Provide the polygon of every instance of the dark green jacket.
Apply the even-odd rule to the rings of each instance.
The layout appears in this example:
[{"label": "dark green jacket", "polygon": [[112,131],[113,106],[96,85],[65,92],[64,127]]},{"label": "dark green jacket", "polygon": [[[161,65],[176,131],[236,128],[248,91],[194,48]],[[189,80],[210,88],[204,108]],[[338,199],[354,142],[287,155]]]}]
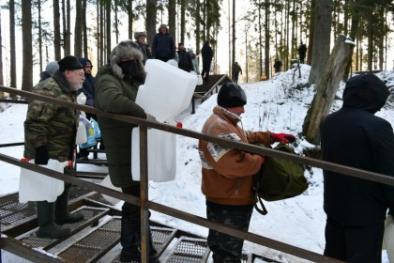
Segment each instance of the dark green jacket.
[{"label": "dark green jacket", "polygon": [[[34,158],[36,148],[40,146],[46,145],[48,149],[49,158],[64,161],[72,159],[72,155],[74,148],[76,131],[78,123],[78,115],[75,110],[61,106],[55,104],[37,100],[32,100],[28,106],[27,116],[24,124],[25,130],[25,143],[24,156],[28,158]],[[69,102],[75,103],[76,99],[76,93],[70,88],[68,83],[61,73],[57,72],[54,76],[43,81],[38,84],[33,88],[33,92],[43,95],[52,97]]]},{"label": "dark green jacket", "polygon": [[[124,187],[132,185],[131,168],[131,132],[134,125],[127,123],[105,118],[98,116],[98,122],[100,126],[105,147],[109,168],[110,177],[113,185],[119,187]],[[96,78],[95,95],[95,107],[102,111],[111,113],[128,115],[142,118],[146,118],[144,110],[139,106],[135,102],[138,89],[138,83],[132,84],[126,82],[113,73],[109,66],[105,66],[98,74]]]}]

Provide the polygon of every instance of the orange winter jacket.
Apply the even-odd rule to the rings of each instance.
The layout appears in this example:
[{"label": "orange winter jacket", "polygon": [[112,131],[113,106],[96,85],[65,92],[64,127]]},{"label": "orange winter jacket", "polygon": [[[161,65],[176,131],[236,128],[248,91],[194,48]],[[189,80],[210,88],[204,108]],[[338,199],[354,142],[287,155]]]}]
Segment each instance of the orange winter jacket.
[{"label": "orange winter jacket", "polygon": [[[255,200],[252,189],[253,175],[259,171],[263,162],[263,158],[259,155],[244,152],[240,150],[236,149],[227,148],[211,142],[199,140],[199,151],[202,163],[202,191],[206,196],[206,200],[216,203],[226,205],[245,205],[254,204]],[[202,133],[239,142],[250,143],[260,143],[266,145],[270,145],[272,141],[269,132],[246,132],[236,124],[240,121],[240,117],[219,106],[215,106],[212,114],[203,126]]]}]

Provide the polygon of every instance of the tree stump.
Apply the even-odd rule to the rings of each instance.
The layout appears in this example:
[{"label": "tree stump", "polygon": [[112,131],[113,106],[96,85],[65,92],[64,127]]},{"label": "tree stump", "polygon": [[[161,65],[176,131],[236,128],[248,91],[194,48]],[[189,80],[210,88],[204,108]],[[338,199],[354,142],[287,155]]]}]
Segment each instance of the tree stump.
[{"label": "tree stump", "polygon": [[311,105],[304,120],[303,127],[303,134],[308,141],[314,144],[319,144],[320,139],[319,128],[321,121],[328,113],[331,107],[335,97],[335,95],[339,87],[340,80],[342,80],[347,66],[351,58],[354,45],[351,43],[346,43],[346,36],[340,35],[337,39],[323,74],[319,79],[316,85],[316,92]]}]

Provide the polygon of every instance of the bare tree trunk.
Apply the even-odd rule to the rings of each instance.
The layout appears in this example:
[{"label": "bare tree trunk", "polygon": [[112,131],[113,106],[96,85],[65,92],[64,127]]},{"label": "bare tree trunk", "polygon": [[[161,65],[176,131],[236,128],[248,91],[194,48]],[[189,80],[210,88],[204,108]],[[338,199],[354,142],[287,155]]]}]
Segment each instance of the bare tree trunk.
[{"label": "bare tree trunk", "polygon": [[196,8],[195,12],[196,18],[195,16],[196,29],[195,33],[196,37],[196,54],[199,54],[200,52],[200,26],[201,22],[200,11],[200,0],[196,0]]},{"label": "bare tree trunk", "polygon": [[154,0],[146,0],[146,25],[147,37],[148,43],[152,43],[152,41],[156,31],[156,18],[157,14],[156,1]]},{"label": "bare tree trunk", "polygon": [[9,13],[10,19],[9,17],[10,23],[10,86],[16,88],[17,84],[16,73],[16,58],[15,37],[15,4],[14,0],[10,0],[9,3]]},{"label": "bare tree trunk", "polygon": [[313,99],[311,106],[308,111],[303,124],[303,134],[310,143],[318,144],[320,139],[319,136],[319,128],[321,120],[327,115],[334,99],[337,91],[339,87],[339,83],[342,79],[347,66],[351,58],[353,46],[345,43],[346,36],[340,35],[336,41],[333,51],[327,63],[323,74],[316,86],[316,93]]},{"label": "bare tree trunk", "polygon": [[309,30],[309,42],[307,52],[307,64],[311,65],[312,61],[312,49],[314,49],[314,41],[313,43],[315,32],[315,22],[314,24],[315,18],[315,12],[312,10],[315,10],[316,0],[312,0],[311,3],[311,11],[312,9],[311,16]]},{"label": "bare tree trunk", "polygon": [[22,68],[23,66],[22,73],[22,90],[28,91],[32,90],[33,83],[32,72],[33,59],[32,50],[32,21],[31,4],[31,0],[22,0],[22,33],[23,63]]},{"label": "bare tree trunk", "polygon": [[264,65],[265,71],[265,75],[267,79],[270,78],[270,2],[269,0],[265,0],[265,67]]},{"label": "bare tree trunk", "polygon": [[320,0],[316,2],[315,9],[315,24],[314,28],[315,32],[319,32],[319,34],[314,34],[314,38],[313,42],[314,44],[312,54],[312,65],[309,78],[309,83],[317,83],[323,72],[328,60],[330,52],[331,25],[331,23],[327,23],[327,21],[331,21],[332,0]]},{"label": "bare tree trunk", "polygon": [[128,13],[127,11],[128,15],[128,37],[129,39],[133,39],[133,2],[134,1],[130,0],[128,4]]},{"label": "bare tree trunk", "polygon": [[[3,65],[2,60],[3,62],[2,47],[2,38],[1,25],[0,27],[0,85],[4,85],[3,69]],[[0,13],[0,26],[1,24],[1,11]],[[0,97],[2,97],[2,93],[1,92]]]},{"label": "bare tree trunk", "polygon": [[65,51],[65,55],[70,55],[71,53],[71,18],[70,20],[71,13],[71,9],[70,0],[66,0],[66,32],[64,41],[65,43],[65,48],[64,46]]},{"label": "bare tree trunk", "polygon": [[[379,47],[379,70],[383,70],[384,60],[384,52],[385,34],[382,34],[379,36],[380,40],[378,43]],[[383,32],[384,32],[385,22],[386,19],[384,7],[382,5],[379,9],[379,17],[380,27],[382,31]]]},{"label": "bare tree trunk", "polygon": [[107,39],[106,48],[106,62],[108,62],[110,61],[111,45],[111,24],[112,26],[111,19],[111,1],[108,1],[106,4],[106,27],[106,41]]},{"label": "bare tree trunk", "polygon": [[185,41],[185,37],[186,29],[185,31],[186,23],[185,19],[186,17],[186,3],[188,3],[184,0],[181,0],[181,19],[180,30],[181,42],[184,43]]},{"label": "bare tree trunk", "polygon": [[61,58],[61,48],[60,25],[60,17],[59,4],[59,0],[53,0],[53,8],[54,28],[54,44],[55,60],[60,60]]},{"label": "bare tree trunk", "polygon": [[232,7],[232,62],[235,63],[236,61],[236,26],[236,2],[237,1],[233,0]]},{"label": "bare tree trunk", "polygon": [[87,4],[87,0],[83,0],[82,11],[82,15],[83,19],[82,20],[83,26],[82,31],[83,29],[83,49],[84,57],[87,58],[88,58],[88,45],[87,28],[86,14]]},{"label": "bare tree trunk", "polygon": [[261,0],[259,0],[258,5],[258,21],[259,39],[259,76],[258,80],[260,80],[262,76],[263,72],[262,65],[263,65],[262,44],[262,34],[261,17],[261,9],[262,3],[261,5]]},{"label": "bare tree trunk", "polygon": [[62,16],[63,34],[63,38],[64,56],[69,55],[69,52],[67,52],[69,49],[69,45],[67,35],[68,34],[67,29],[67,22],[66,5],[66,0],[62,0]]},{"label": "bare tree trunk", "polygon": [[176,0],[168,0],[168,18],[169,34],[173,37],[174,41],[175,44],[176,42]]},{"label": "bare tree trunk", "polygon": [[115,29],[115,37],[116,43],[119,43],[119,33],[118,22],[119,24],[118,15],[118,0],[115,0],[114,3],[115,7],[114,5],[115,19],[114,23]]},{"label": "bare tree trunk", "polygon": [[41,1],[37,1],[38,20],[38,32],[39,50],[39,62],[40,72],[44,71],[43,70],[43,66],[42,47],[43,46],[42,39],[42,30],[41,13]]},{"label": "bare tree trunk", "polygon": [[372,65],[373,55],[374,43],[373,39],[374,35],[373,32],[373,28],[377,25],[373,25],[372,19],[372,15],[370,16],[368,16],[368,23],[367,28],[368,40],[367,65],[367,69],[368,71],[372,71]]},{"label": "bare tree trunk", "polygon": [[82,32],[81,28],[82,14],[82,0],[76,0],[76,16],[75,21],[74,40],[74,55],[77,57],[82,57]]}]

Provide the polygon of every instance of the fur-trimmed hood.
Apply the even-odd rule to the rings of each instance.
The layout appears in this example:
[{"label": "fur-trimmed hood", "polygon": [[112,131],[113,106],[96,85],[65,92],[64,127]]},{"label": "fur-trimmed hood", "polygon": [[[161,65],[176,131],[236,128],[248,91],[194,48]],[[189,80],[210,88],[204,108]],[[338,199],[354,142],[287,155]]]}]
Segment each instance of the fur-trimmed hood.
[{"label": "fur-trimmed hood", "polygon": [[138,61],[140,64],[142,68],[144,68],[143,63],[143,55],[138,46],[138,45],[131,40],[126,40],[121,42],[112,50],[110,58],[110,65],[112,70],[115,75],[122,79],[124,78],[124,75],[120,66],[118,65],[120,62],[134,59]]}]

